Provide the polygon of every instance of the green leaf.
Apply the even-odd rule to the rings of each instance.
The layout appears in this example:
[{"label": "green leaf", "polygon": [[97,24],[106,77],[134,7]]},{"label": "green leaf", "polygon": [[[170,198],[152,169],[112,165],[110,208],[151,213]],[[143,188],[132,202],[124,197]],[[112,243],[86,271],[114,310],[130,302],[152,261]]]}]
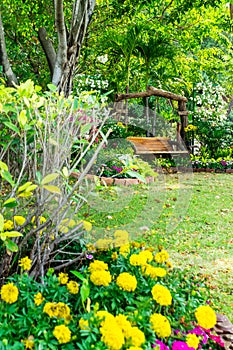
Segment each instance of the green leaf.
[{"label": "green leaf", "polygon": [[126,173],[127,174],[132,177],[135,178],[136,178],[144,183],[146,183],[146,180],[143,176],[136,172],[131,170],[127,170]]},{"label": "green leaf", "polygon": [[0,214],[0,232],[3,231],[4,223],[4,218],[2,214]]},{"label": "green leaf", "polygon": [[43,188],[52,193],[57,194],[61,194],[61,190],[56,186],[52,185],[44,185]]},{"label": "green leaf", "polygon": [[87,299],[89,296],[90,292],[90,288],[88,283],[88,279],[87,281],[86,279],[81,287],[80,292],[82,302],[84,305],[84,303]]},{"label": "green leaf", "polygon": [[82,274],[77,271],[69,271],[81,280],[83,281],[87,280],[86,279]]},{"label": "green leaf", "polygon": [[15,184],[10,173],[8,171],[4,170],[2,172],[1,170],[1,175],[3,179],[10,183],[13,187]]},{"label": "green leaf", "polygon": [[52,92],[56,92],[57,90],[57,86],[56,86],[52,84],[47,84],[48,89]]},{"label": "green leaf", "polygon": [[31,183],[33,182],[26,182],[25,184],[19,187],[17,193],[18,191],[18,193],[23,191],[28,187],[33,184]]},{"label": "green leaf", "polygon": [[41,184],[44,185],[51,182],[56,179],[56,178],[60,175],[56,173],[52,173],[46,176],[42,179]]},{"label": "green leaf", "polygon": [[17,118],[19,123],[21,127],[21,128],[25,128],[24,127],[26,124],[27,123],[26,110],[22,110],[22,112],[21,110]]},{"label": "green leaf", "polygon": [[14,131],[18,134],[20,134],[20,131],[17,126],[16,126],[10,122],[5,121],[5,122],[2,123],[10,129]]},{"label": "green leaf", "polygon": [[0,169],[8,171],[8,167],[7,164],[1,161],[0,162]]},{"label": "green leaf", "polygon": [[12,241],[7,239],[4,243],[7,249],[8,250],[12,252],[16,252],[18,251],[18,247],[17,244]]},{"label": "green leaf", "polygon": [[10,198],[3,203],[3,207],[12,208],[17,206],[16,198]]}]

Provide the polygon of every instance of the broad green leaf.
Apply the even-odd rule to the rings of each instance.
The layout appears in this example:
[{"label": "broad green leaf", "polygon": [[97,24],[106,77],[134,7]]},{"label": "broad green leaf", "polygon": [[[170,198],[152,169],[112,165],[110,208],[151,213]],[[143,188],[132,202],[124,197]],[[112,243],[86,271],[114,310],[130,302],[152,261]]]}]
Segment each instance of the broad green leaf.
[{"label": "broad green leaf", "polygon": [[8,167],[7,164],[1,161],[0,162],[0,169],[8,171]]},{"label": "broad green leaf", "polygon": [[2,123],[10,129],[14,131],[18,134],[20,134],[20,131],[17,126],[16,126],[10,122],[5,121],[5,122]]},{"label": "broad green leaf", "polygon": [[16,198],[10,198],[3,203],[3,207],[12,208],[17,206]]},{"label": "broad green leaf", "polygon": [[26,182],[25,184],[19,187],[17,193],[18,191],[18,193],[23,191],[28,187],[33,184],[31,183],[33,182]]},{"label": "broad green leaf", "polygon": [[36,185],[31,185],[25,189],[25,192],[31,192],[39,186]]},{"label": "broad green leaf", "polygon": [[83,284],[80,289],[80,293],[82,302],[83,303],[86,301],[90,294],[90,288],[88,282],[88,280],[85,280]]},{"label": "broad green leaf", "polygon": [[52,193],[57,194],[61,194],[61,190],[56,186],[52,185],[44,185],[43,188]]},{"label": "broad green leaf", "polygon": [[56,86],[52,84],[47,84],[48,89],[52,92],[56,92],[57,90],[57,86]]},{"label": "broad green leaf", "polygon": [[20,232],[16,231],[3,231],[5,232],[1,232],[0,235],[0,239],[4,241],[8,238],[11,237],[18,237],[23,235]]},{"label": "broad green leaf", "polygon": [[7,239],[8,240],[4,240],[6,241],[4,242],[7,249],[8,250],[12,252],[16,252],[18,251],[18,247],[17,244],[12,241]]},{"label": "broad green leaf", "polygon": [[19,114],[17,118],[19,123],[22,128],[24,128],[25,124],[26,126],[27,121],[26,110],[22,110]]},{"label": "broad green leaf", "polygon": [[8,171],[4,170],[0,172],[2,173],[1,174],[2,178],[8,182],[9,182],[13,187],[15,183],[14,182],[11,175]]},{"label": "broad green leaf", "polygon": [[67,167],[63,167],[62,171],[63,175],[67,178],[69,175],[69,173]]},{"label": "broad green leaf", "polygon": [[60,175],[56,173],[52,173],[46,176],[42,179],[41,184],[44,185],[51,182],[56,179],[56,178]]},{"label": "broad green leaf", "polygon": [[134,171],[130,170],[129,170],[125,172],[127,173],[125,174],[127,174],[132,177],[136,178],[144,183],[146,183],[146,181],[144,177],[138,173]]},{"label": "broad green leaf", "polygon": [[27,107],[29,108],[30,106],[30,102],[28,98],[24,97],[23,98],[24,102]]},{"label": "broad green leaf", "polygon": [[82,274],[77,271],[72,271],[74,270],[70,271],[70,272],[80,279],[80,280],[85,281],[86,279]]},{"label": "broad green leaf", "polygon": [[0,214],[0,232],[3,231],[4,223],[4,218],[2,214]]}]

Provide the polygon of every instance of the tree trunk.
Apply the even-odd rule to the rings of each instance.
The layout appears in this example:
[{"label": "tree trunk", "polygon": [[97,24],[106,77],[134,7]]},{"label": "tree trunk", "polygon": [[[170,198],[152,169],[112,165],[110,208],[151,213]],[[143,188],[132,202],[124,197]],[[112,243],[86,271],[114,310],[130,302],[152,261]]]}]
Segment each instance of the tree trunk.
[{"label": "tree trunk", "polygon": [[76,65],[79,57],[82,44],[87,31],[87,28],[90,22],[92,14],[94,10],[95,0],[76,0],[73,5],[73,10],[69,33],[67,32],[65,24],[63,8],[63,0],[55,0],[55,20],[58,36],[58,41],[59,45],[53,74],[52,83],[57,86],[59,92],[64,92],[65,96],[68,96],[72,92],[73,80],[75,73]]},{"label": "tree trunk", "polygon": [[3,68],[3,72],[5,75],[7,81],[7,85],[9,86],[13,86],[18,83],[17,79],[15,75],[12,70],[11,66],[9,62],[7,53],[6,48],[4,32],[4,30],[1,17],[1,11],[0,14],[0,64]]}]

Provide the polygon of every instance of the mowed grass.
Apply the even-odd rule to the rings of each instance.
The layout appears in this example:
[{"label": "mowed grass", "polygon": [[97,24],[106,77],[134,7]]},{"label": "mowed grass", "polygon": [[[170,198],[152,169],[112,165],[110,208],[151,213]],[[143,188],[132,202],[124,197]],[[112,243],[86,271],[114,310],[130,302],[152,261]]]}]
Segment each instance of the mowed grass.
[{"label": "mowed grass", "polygon": [[83,207],[82,214],[93,223],[93,241],[99,238],[111,237],[115,229],[127,229],[133,239],[138,239],[154,246],[160,245],[167,249],[175,266],[204,275],[211,288],[213,302],[219,312],[224,313],[233,321],[233,196],[233,176],[229,174],[219,174],[191,173],[179,174],[171,175],[159,175],[155,183],[149,185],[141,185],[130,187],[120,187],[93,189],[88,200],[88,205]]}]

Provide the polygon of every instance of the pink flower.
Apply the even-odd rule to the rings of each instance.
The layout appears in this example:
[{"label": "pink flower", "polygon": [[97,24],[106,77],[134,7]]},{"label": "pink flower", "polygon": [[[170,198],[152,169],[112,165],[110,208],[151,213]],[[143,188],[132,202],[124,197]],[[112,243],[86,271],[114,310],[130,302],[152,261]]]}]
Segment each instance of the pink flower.
[{"label": "pink flower", "polygon": [[187,344],[186,342],[180,341],[175,341],[172,345],[172,350],[195,350],[194,348],[190,348]]},{"label": "pink flower", "polygon": [[169,350],[169,347],[167,346],[162,342],[158,340],[156,340],[155,344],[152,344],[152,348],[156,348],[158,344],[160,347],[159,349],[162,350]]}]

